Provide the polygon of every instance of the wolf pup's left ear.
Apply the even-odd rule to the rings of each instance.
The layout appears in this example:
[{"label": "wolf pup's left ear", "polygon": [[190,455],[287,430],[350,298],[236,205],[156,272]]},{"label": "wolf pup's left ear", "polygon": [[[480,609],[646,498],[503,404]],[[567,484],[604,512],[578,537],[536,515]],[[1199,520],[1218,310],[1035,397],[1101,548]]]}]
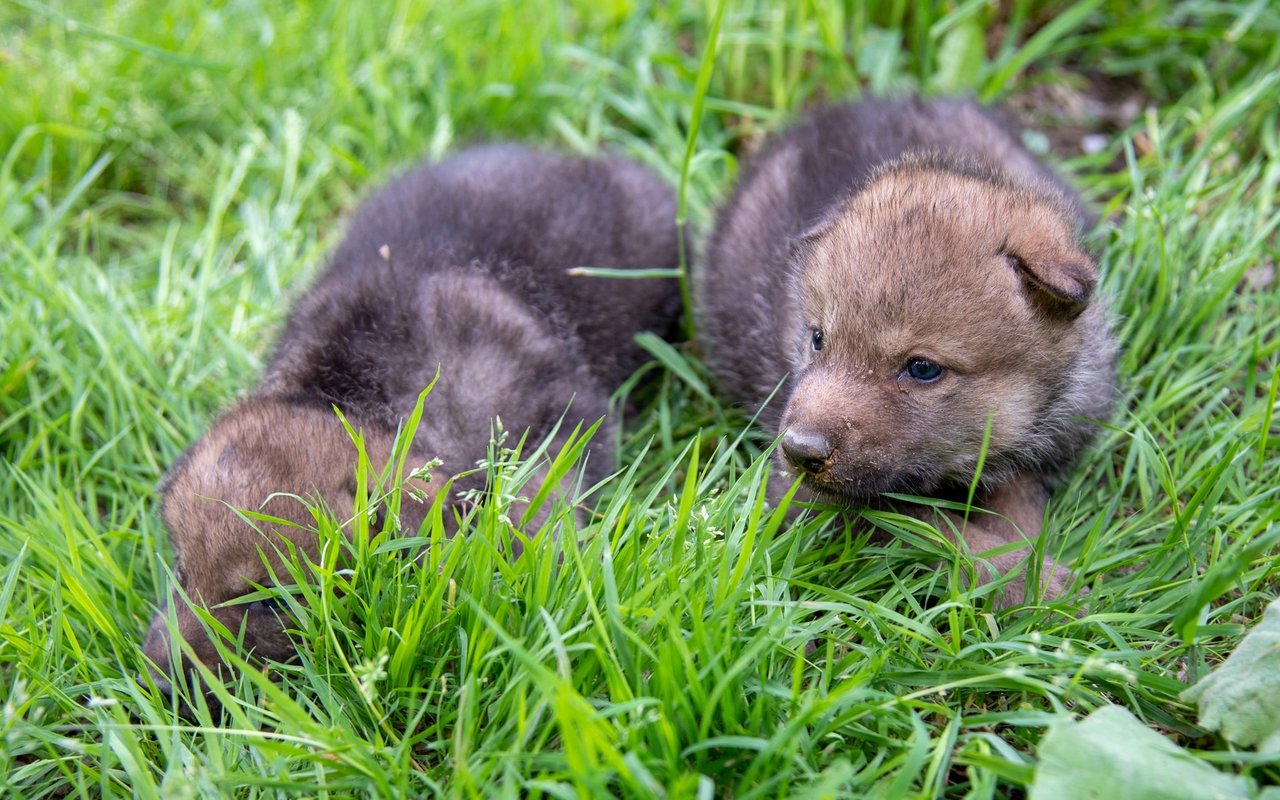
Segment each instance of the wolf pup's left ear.
[{"label": "wolf pup's left ear", "polygon": [[1040,221],[1016,226],[1002,250],[1034,299],[1048,310],[1073,318],[1083,312],[1091,300],[1098,278],[1097,268],[1093,259],[1079,246],[1061,221],[1055,220],[1058,224],[1045,224]]},{"label": "wolf pup's left ear", "polygon": [[841,216],[841,206],[835,212],[826,214],[807,225],[802,232],[791,237],[788,243],[790,260],[794,263],[804,258],[813,248],[816,242],[832,229]]}]

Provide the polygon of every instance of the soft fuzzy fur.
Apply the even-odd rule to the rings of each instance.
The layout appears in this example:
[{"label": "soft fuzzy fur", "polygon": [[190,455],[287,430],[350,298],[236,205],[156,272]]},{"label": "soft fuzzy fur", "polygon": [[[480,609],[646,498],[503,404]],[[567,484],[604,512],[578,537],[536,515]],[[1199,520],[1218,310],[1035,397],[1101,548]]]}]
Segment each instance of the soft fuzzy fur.
[{"label": "soft fuzzy fur", "polygon": [[[161,482],[162,514],[179,561],[175,573],[186,594],[235,632],[244,621],[246,645],[258,655],[282,660],[293,652],[276,610],[261,603],[221,606],[269,579],[261,554],[274,563],[283,537],[314,557],[316,542],[307,510],[296,497],[321,497],[340,519],[351,517],[355,492],[355,448],[332,409],[336,406],[363,436],[374,463],[388,459],[396,429],[439,370],[410,454],[416,462],[442,460],[431,481],[417,486],[431,498],[449,476],[472,468],[486,453],[495,417],[513,434],[538,442],[565,416],[561,439],[580,421],[590,424],[605,414],[609,394],[645,357],[634,341],[636,332],[672,333],[679,311],[678,289],[672,280],[629,280],[571,276],[565,271],[578,265],[627,269],[673,266],[677,261],[674,194],[650,173],[627,161],[567,158],[504,144],[465,151],[437,165],[424,165],[376,193],[363,204],[325,271],[293,310],[258,388],[218,418]],[[201,660],[215,665],[216,652],[191,608],[175,597],[171,602],[181,633]],[[169,631],[163,611],[151,624],[143,650],[159,668],[169,665]],[[612,443],[603,432],[593,443],[587,464],[590,479],[600,479],[612,463]],[[264,525],[260,534],[232,510],[245,508],[296,523],[299,527]],[[405,498],[401,526],[415,531],[429,504]],[[483,475],[453,483],[453,492],[482,487]]]},{"label": "soft fuzzy fur", "polygon": [[[781,434],[780,464],[804,476],[805,496],[859,506],[886,492],[961,497],[973,479],[989,418],[992,426],[980,482],[987,507],[1017,522],[1017,531],[1002,521],[965,533],[975,552],[1038,532],[1048,486],[1075,462],[1111,409],[1114,350],[1105,304],[1095,297],[1096,263],[1076,237],[1093,222],[1076,195],[1021,145],[1011,127],[992,110],[958,100],[875,100],[819,110],[776,138],[752,164],[717,224],[699,287],[699,330],[708,359],[724,391],[754,410],[781,384],[781,391],[762,416]],[[943,367],[940,378],[921,382],[906,371],[920,357]]]}]

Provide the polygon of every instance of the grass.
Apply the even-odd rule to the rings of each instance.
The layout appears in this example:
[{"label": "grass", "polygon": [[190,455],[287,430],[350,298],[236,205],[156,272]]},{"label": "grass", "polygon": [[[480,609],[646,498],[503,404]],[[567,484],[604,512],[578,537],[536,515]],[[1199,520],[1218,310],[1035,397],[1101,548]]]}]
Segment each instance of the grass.
[{"label": "grass", "polygon": [[[1280,287],[1274,275],[1280,242],[1280,16],[1270,3],[1151,2],[855,3],[345,3],[8,2],[0,6],[0,418],[0,792],[15,797],[728,796],[1015,797],[1030,783],[1046,725],[1115,702],[1218,766],[1266,785],[1280,783],[1280,763],[1206,735],[1178,693],[1226,657],[1278,587],[1280,525]],[[571,529],[558,543],[543,537],[514,565],[497,557],[510,495],[537,493],[505,442],[487,460],[498,498],[477,511],[468,536],[445,541],[432,526],[407,539],[382,530],[351,544],[319,513],[326,559],[297,565],[300,661],[244,673],[221,694],[227,715],[179,719],[165,700],[138,684],[140,636],[169,580],[167,542],[155,510],[154,482],[219,409],[251,384],[289,305],[339,236],[341,215],[395,168],[481,138],[521,138],[585,153],[609,147],[641,160],[680,187],[689,234],[705,233],[745,151],[812,101],[900,90],[967,92],[1024,109],[1049,144],[1075,125],[1106,133],[1106,147],[1088,156],[1071,146],[1050,155],[1103,210],[1104,287],[1120,315],[1122,407],[1054,502],[1046,547],[1073,562],[1080,590],[1056,602],[996,612],[990,587],[965,588],[956,573],[973,565],[929,530],[883,515],[893,541],[879,544],[822,516],[791,524],[764,502],[766,440],[718,398],[694,346],[653,344],[652,387],[625,424],[617,477],[582,492],[598,513],[579,530],[563,507],[550,516]],[[1106,117],[1104,100],[1137,97],[1130,114]],[[422,564],[403,554],[428,543]]]}]

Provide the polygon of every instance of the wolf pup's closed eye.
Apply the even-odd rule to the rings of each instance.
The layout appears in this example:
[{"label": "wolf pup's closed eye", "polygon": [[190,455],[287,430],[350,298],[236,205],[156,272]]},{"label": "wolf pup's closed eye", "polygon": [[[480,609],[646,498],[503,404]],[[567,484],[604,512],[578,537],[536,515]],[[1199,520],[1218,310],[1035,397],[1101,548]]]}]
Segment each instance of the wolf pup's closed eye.
[{"label": "wolf pup's closed eye", "polygon": [[[221,416],[172,468],[161,484],[162,516],[182,568],[174,571],[180,587],[150,625],[143,647],[158,687],[169,687],[172,616],[196,657],[216,670],[217,654],[194,607],[203,607],[233,633],[243,629],[245,645],[256,656],[280,660],[292,655],[287,608],[267,601],[233,602],[269,581],[263,555],[284,575],[275,550],[288,544],[315,559],[318,544],[308,509],[297,498],[321,498],[340,520],[354,513],[356,450],[333,409],[335,405],[363,436],[370,458],[377,465],[388,460],[397,428],[439,370],[409,455],[415,463],[441,460],[430,481],[415,488],[433,497],[447,477],[471,468],[486,454],[494,420],[499,417],[506,430],[541,442],[565,415],[558,437],[563,440],[580,420],[590,424],[605,414],[608,396],[645,358],[634,337],[640,331],[670,334],[680,313],[676,281],[573,276],[570,268],[592,266],[627,270],[674,266],[678,260],[675,199],[670,187],[636,164],[617,159],[564,158],[508,144],[467,150],[436,165],[423,165],[366,200],[320,278],[294,307],[259,386]],[[612,465],[610,437],[602,430],[585,462],[591,481],[600,480]],[[405,502],[401,527],[416,532],[429,504]],[[245,509],[297,525],[247,524],[234,509]],[[483,488],[483,474],[454,482],[454,491]]]},{"label": "wolf pup's closed eye", "polygon": [[[985,448],[977,504],[996,513],[969,519],[963,538],[974,553],[1039,536],[1049,488],[1076,461],[1112,408],[1114,346],[1105,305],[1096,295],[1097,265],[1077,237],[1093,222],[1075,193],[1021,145],[1014,130],[995,112],[963,100],[870,100],[818,110],[773,140],[753,162],[719,219],[698,286],[700,334],[721,387],[739,402],[756,409],[780,384],[784,390],[762,414],[779,435],[779,464],[803,480],[802,497],[846,505],[874,504],[886,492],[964,499]],[[1063,591],[1071,574],[1048,562],[1042,572],[1050,595]],[[995,568],[1006,573],[1026,560],[1026,550],[992,557]],[[1002,604],[1021,602],[1024,588],[1019,578],[1005,586]]]}]

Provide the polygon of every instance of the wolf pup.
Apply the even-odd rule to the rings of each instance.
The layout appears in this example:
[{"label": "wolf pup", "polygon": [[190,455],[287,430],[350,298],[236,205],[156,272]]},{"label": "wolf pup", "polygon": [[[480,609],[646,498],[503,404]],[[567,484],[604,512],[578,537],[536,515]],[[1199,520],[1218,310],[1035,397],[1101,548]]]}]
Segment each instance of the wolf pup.
[{"label": "wolf pup", "polygon": [[[976,505],[995,513],[971,515],[962,536],[973,553],[1039,537],[1050,488],[1077,460],[1112,407],[1114,346],[1105,305],[1095,295],[1097,265],[1076,237],[1093,223],[1076,194],[1021,145],[1013,129],[992,111],[963,100],[871,100],[818,110],[775,139],[751,165],[718,221],[699,283],[700,333],[711,366],[724,392],[755,409],[778,390],[762,417],[780,434],[779,464],[802,480],[801,497],[845,505],[874,504],[882,493],[902,493],[964,500],[987,441]],[[1071,573],[1046,561],[1041,578],[1050,597],[1064,592]],[[1003,575],[1024,565],[1024,550],[995,555],[988,561]],[[1025,590],[1022,578],[1011,578],[1000,599],[1003,605],[1020,603]],[[903,509],[931,519],[928,508]]]},{"label": "wolf pup", "polygon": [[[680,311],[676,282],[573,277],[566,270],[583,265],[627,269],[673,266],[678,262],[675,200],[670,187],[630,161],[557,157],[511,144],[468,150],[436,165],[422,166],[373,195],[362,205],[323,274],[294,307],[258,388],[215,420],[208,432],[181,457],[161,482],[162,516],[177,556],[174,574],[185,594],[233,632],[244,626],[245,645],[258,657],[283,660],[294,652],[277,608],[261,602],[224,605],[270,580],[262,555],[281,573],[277,551],[286,541],[315,558],[317,543],[308,511],[296,497],[320,497],[341,520],[354,513],[356,450],[332,407],[361,431],[373,463],[386,463],[398,426],[440,370],[409,453],[420,463],[439,458],[438,476],[462,472],[486,455],[495,417],[515,436],[527,431],[531,441],[542,441],[564,417],[557,439],[564,439],[579,420],[590,424],[605,414],[609,394],[645,359],[634,339],[636,332],[672,333]],[[217,652],[191,608],[174,592],[170,600],[180,633],[201,661],[216,669]],[[165,609],[151,623],[142,649],[160,670],[170,664],[170,633]],[[601,478],[612,462],[611,443],[601,434],[587,459],[588,478]],[[404,501],[400,527],[416,531],[431,503]],[[299,525],[248,525],[233,509],[257,511]],[[459,479],[452,489],[484,488],[482,475]],[[167,674],[152,671],[158,687],[171,689]],[[422,488],[431,496],[445,481],[434,478]]]}]

